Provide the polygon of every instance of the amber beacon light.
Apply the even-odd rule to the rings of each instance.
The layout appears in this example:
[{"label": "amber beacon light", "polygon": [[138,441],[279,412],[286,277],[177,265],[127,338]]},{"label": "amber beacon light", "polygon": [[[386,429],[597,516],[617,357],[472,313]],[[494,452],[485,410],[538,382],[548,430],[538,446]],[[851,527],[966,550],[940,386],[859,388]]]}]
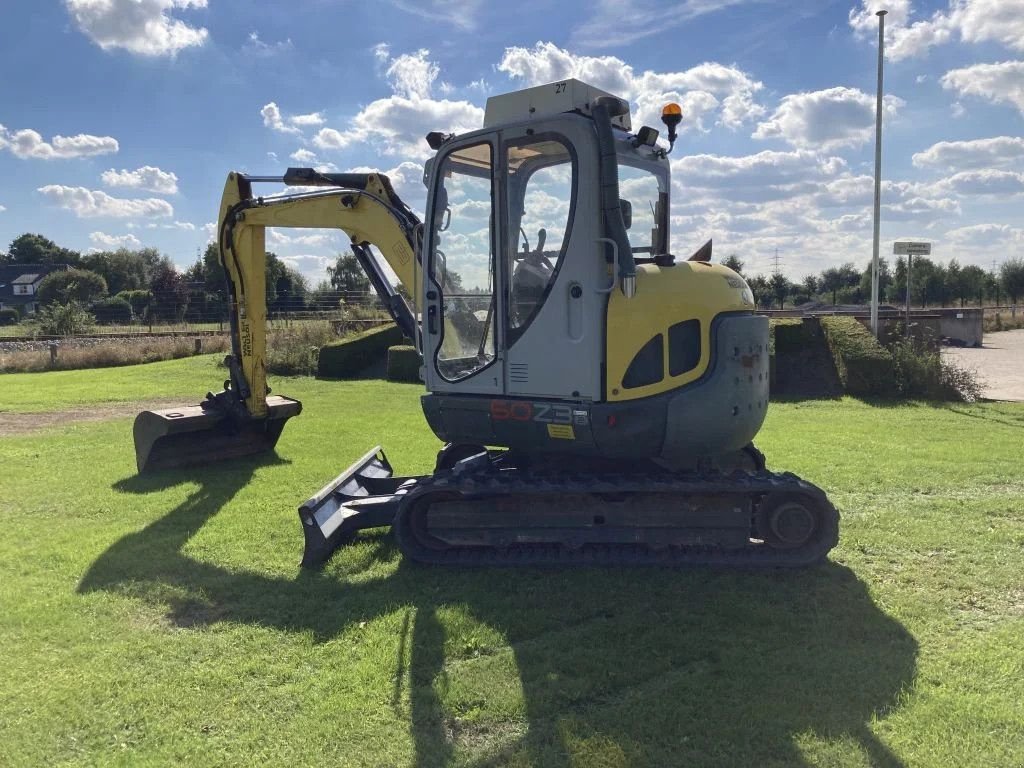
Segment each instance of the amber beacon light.
[{"label": "amber beacon light", "polygon": [[682,119],[682,111],[680,106],[676,103],[670,102],[663,107],[661,117],[662,122],[666,125],[668,132],[667,138],[670,144],[670,151],[677,137],[676,129]]}]

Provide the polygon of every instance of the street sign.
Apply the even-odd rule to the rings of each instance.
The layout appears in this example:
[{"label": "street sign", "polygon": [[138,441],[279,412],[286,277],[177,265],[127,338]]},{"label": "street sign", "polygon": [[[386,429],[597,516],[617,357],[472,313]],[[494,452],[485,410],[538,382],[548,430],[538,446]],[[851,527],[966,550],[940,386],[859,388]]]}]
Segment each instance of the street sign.
[{"label": "street sign", "polygon": [[918,242],[898,241],[894,242],[893,251],[893,255],[931,255],[931,242]]}]

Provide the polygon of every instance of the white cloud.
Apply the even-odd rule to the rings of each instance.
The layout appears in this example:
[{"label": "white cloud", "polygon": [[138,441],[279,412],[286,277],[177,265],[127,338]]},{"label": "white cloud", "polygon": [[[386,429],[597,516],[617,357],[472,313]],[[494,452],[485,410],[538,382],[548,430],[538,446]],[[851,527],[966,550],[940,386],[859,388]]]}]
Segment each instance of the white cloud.
[{"label": "white cloud", "polygon": [[1024,173],[1017,173],[1009,171],[992,169],[983,169],[960,172],[936,183],[936,187],[963,196],[985,195],[998,196],[1012,196],[1024,194]]},{"label": "white cloud", "polygon": [[838,158],[824,159],[814,153],[802,151],[785,152],[764,151],[746,156],[694,155],[681,157],[672,161],[673,180],[686,187],[713,187],[755,184],[761,185],[784,184],[803,180],[824,178],[833,175],[846,165]]},{"label": "white cloud", "polygon": [[5,206],[1,205],[0,206],[0,212],[3,212],[7,210]]},{"label": "white cloud", "polygon": [[1002,103],[1013,105],[1024,115],[1024,61],[1006,61],[1001,63],[987,64],[978,64],[947,72],[941,80],[942,86],[949,90],[954,90],[960,95],[976,96],[997,104]]},{"label": "white cloud", "polygon": [[317,162],[317,155],[308,149],[301,148],[290,154],[290,159],[302,163],[313,164]]},{"label": "white cloud", "polygon": [[116,236],[97,231],[90,233],[89,238],[93,245],[100,249],[129,248],[137,248],[141,246],[141,241],[133,234],[128,234]]},{"label": "white cloud", "polygon": [[172,195],[178,192],[178,177],[172,172],[167,172],[153,166],[144,166],[132,171],[125,169],[118,171],[110,169],[101,174],[101,179],[105,186],[134,188],[165,195]]},{"label": "white cloud", "polygon": [[963,170],[975,168],[1004,167],[1024,164],[1024,137],[999,136],[990,138],[936,143],[924,151],[914,154],[912,159],[914,166],[922,168],[938,168],[948,170]]},{"label": "white cloud", "polygon": [[78,218],[109,217],[114,218],[165,217],[173,216],[173,208],[167,201],[155,198],[139,199],[114,198],[99,190],[92,190],[82,187],[72,187],[60,185],[45,185],[37,190],[52,202],[67,210],[72,211]]},{"label": "white cloud", "polygon": [[313,139],[313,145],[324,150],[339,150],[363,143],[371,143],[383,154],[422,158],[432,154],[423,138],[428,131],[433,130],[461,133],[481,128],[483,120],[483,110],[466,101],[436,100],[418,97],[410,98],[397,95],[373,101],[350,120],[346,129],[342,131],[331,128],[322,128]]},{"label": "white cloud", "polygon": [[583,46],[602,47],[625,45],[683,24],[697,17],[751,1],[749,0],[678,0],[668,5],[655,3],[650,0],[636,0],[626,3],[621,0],[598,0],[593,4],[594,14],[573,31],[573,41]]},{"label": "white cloud", "polygon": [[706,62],[680,72],[659,72],[647,70],[640,74],[618,57],[577,55],[548,42],[537,42],[533,48],[507,47],[497,69],[529,85],[538,85],[575,77],[634,103],[634,124],[658,125],[661,107],[668,101],[681,102],[684,120],[680,129],[706,130],[704,120],[717,111],[719,123],[733,129],[764,114],[764,108],[754,102],[754,94],[762,89],[763,85],[736,67],[713,62]]},{"label": "white cloud", "polygon": [[288,134],[301,134],[303,128],[311,128],[318,127],[324,124],[325,120],[320,112],[288,116],[284,116],[275,102],[270,102],[262,107],[260,111],[265,126],[275,131]]},{"label": "white cloud", "polygon": [[135,54],[147,56],[173,56],[183,49],[204,44],[208,38],[208,30],[194,26],[171,15],[175,10],[206,9],[208,0],[65,0],[65,5],[79,29],[104,50],[123,49]]},{"label": "white cloud", "polygon": [[948,230],[943,236],[943,240],[947,240],[956,246],[982,248],[1007,247],[1014,243],[1024,242],[1024,229],[1015,228],[1007,224],[982,223]]},{"label": "white cloud", "polygon": [[993,41],[1016,50],[1024,51],[1024,0],[955,0],[951,17],[952,22],[959,30],[963,41],[976,43]]},{"label": "white cloud", "polygon": [[403,54],[390,61],[386,74],[395,94],[409,98],[430,98],[432,91],[432,86],[440,71],[438,65],[428,59],[429,49],[420,49],[414,54]]},{"label": "white cloud", "polygon": [[249,35],[246,43],[243,47],[243,51],[246,55],[258,57],[269,57],[289,51],[293,49],[293,44],[290,38],[273,43],[267,43],[262,40],[256,31],[252,31]]},{"label": "white cloud", "polygon": [[313,145],[323,151],[344,150],[354,145],[371,144],[380,154],[424,158],[432,154],[423,139],[428,131],[435,130],[458,133],[479,129],[483,122],[483,110],[467,101],[437,100],[431,97],[433,83],[439,74],[439,68],[427,58],[430,52],[423,50],[391,59],[388,45],[381,43],[372,48],[379,63],[387,66],[385,73],[395,95],[373,101],[348,121],[344,130],[323,127],[312,139]]},{"label": "white cloud", "polygon": [[118,152],[119,144],[113,137],[82,134],[69,137],[56,135],[47,143],[37,131],[30,129],[22,129],[11,132],[4,126],[0,124],[0,150],[7,149],[20,159],[62,159],[93,156]]},{"label": "white cloud", "polygon": [[[171,223],[149,223],[145,225],[146,229],[181,230],[186,231],[195,231],[196,229],[195,225],[189,222],[175,221]],[[129,228],[133,228],[131,224],[128,224]]]},{"label": "white cloud", "polygon": [[335,230],[304,235],[290,235],[276,228],[267,228],[267,243],[277,246],[292,246],[296,245],[306,247],[329,247],[337,244],[338,234]]},{"label": "white cloud", "polygon": [[913,10],[910,0],[862,0],[861,5],[849,12],[849,24],[860,38],[877,39],[878,22],[875,11],[884,7],[890,12],[886,17],[886,56],[894,61],[924,55],[933,47],[949,42],[956,33],[964,43],[996,42],[1013,49],[1024,51],[1024,0],[951,0],[947,11],[935,11],[930,18],[911,21]]},{"label": "white cloud", "polygon": [[[769,119],[759,124],[752,137],[757,139],[780,138],[798,148],[818,148],[828,151],[847,146],[858,146],[870,140],[873,134],[875,122],[875,98],[857,89],[845,87],[836,87],[825,90],[786,95]],[[885,96],[883,100],[883,113],[890,118],[905,102],[897,97]]]},{"label": "white cloud", "polygon": [[428,20],[444,22],[466,31],[473,31],[477,25],[477,16],[482,4],[482,0],[391,0],[392,5],[404,12],[415,15]]}]

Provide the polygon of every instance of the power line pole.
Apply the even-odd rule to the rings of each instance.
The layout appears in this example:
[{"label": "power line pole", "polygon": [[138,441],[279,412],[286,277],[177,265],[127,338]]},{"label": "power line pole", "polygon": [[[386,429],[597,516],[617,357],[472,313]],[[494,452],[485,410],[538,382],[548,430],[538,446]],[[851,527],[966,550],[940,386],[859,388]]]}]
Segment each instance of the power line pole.
[{"label": "power line pole", "polygon": [[885,9],[876,13],[879,19],[876,107],[875,154],[874,193],[872,279],[871,284],[871,329],[877,339],[879,330],[878,317],[879,283],[879,258],[880,212],[881,154],[882,125],[883,86],[884,36],[884,18],[887,13]]}]

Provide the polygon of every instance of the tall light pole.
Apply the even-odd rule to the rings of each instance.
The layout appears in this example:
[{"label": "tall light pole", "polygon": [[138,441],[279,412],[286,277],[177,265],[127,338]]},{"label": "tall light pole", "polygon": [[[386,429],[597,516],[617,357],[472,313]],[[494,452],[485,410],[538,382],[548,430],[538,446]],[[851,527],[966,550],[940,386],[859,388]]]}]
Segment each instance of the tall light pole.
[{"label": "tall light pole", "polygon": [[879,331],[878,315],[879,293],[879,249],[880,227],[881,151],[883,95],[884,31],[884,17],[887,13],[886,9],[876,13],[879,19],[876,107],[874,196],[873,225],[873,246],[870,319],[872,332],[877,338]]}]

